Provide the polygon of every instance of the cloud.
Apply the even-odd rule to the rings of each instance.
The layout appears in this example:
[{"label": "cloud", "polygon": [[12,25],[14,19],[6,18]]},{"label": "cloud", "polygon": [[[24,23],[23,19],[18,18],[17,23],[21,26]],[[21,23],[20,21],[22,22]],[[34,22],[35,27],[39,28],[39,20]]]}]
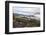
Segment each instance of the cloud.
[{"label": "cloud", "polygon": [[27,8],[29,7],[25,8],[26,7],[15,7],[13,8],[14,12],[12,13],[15,13],[27,15],[33,15],[35,13],[40,12],[40,8],[36,7],[38,8],[32,7]]}]

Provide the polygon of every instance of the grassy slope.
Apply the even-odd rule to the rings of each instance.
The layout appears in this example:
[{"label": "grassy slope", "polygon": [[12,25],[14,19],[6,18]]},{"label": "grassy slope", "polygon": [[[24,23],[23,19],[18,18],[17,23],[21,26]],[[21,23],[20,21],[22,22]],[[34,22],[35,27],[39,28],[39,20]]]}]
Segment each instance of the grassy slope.
[{"label": "grassy slope", "polygon": [[[22,19],[23,17],[17,16],[19,17],[15,16],[14,15],[13,21],[14,19],[13,24],[13,26],[14,28],[19,27],[39,27],[40,25],[40,21],[38,20],[33,19],[29,20]],[[25,18],[26,17],[24,17],[24,18]]]}]

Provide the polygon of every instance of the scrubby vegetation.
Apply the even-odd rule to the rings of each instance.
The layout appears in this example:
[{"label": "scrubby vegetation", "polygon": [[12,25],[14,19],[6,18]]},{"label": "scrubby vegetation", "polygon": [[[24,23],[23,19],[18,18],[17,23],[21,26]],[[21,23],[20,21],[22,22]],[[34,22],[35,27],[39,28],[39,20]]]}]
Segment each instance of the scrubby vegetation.
[{"label": "scrubby vegetation", "polygon": [[[31,19],[29,20],[25,17],[21,17],[13,16],[13,28],[15,28],[19,27],[17,28],[22,27],[39,27],[40,25],[40,20],[33,19],[29,18]],[[23,20],[23,18],[24,18],[24,19]]]}]

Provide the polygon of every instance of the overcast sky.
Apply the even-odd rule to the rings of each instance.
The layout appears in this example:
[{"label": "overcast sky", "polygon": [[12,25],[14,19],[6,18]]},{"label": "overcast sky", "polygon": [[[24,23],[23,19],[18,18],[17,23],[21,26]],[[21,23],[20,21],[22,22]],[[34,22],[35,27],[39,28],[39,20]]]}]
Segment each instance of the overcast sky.
[{"label": "overcast sky", "polygon": [[35,13],[40,12],[40,8],[36,7],[38,8],[34,7],[14,7],[13,9],[13,13],[15,13],[27,15],[31,15]]}]

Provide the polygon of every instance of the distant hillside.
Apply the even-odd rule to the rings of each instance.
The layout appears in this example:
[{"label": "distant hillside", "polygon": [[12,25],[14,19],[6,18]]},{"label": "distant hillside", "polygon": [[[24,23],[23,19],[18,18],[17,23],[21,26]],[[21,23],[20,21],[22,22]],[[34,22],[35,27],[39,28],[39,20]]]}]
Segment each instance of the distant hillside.
[{"label": "distant hillside", "polygon": [[16,13],[12,15],[16,16],[25,16],[23,14],[19,14]]},{"label": "distant hillside", "polygon": [[33,15],[28,15],[18,14],[16,13],[12,15],[17,16],[23,16],[32,17],[36,17]]},{"label": "distant hillside", "polygon": [[15,16],[22,17],[26,18],[25,17],[29,19],[33,19],[40,20],[40,17],[38,17],[34,15],[26,15],[20,14],[14,13],[16,14],[12,14]]}]

